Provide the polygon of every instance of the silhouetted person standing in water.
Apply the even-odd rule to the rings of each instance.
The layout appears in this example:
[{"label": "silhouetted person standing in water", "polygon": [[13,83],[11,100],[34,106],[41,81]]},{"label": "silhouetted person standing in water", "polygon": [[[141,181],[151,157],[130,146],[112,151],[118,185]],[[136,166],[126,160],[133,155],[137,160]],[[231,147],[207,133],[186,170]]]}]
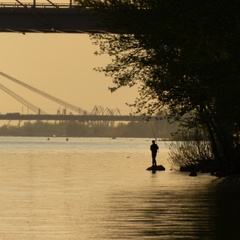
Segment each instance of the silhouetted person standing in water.
[{"label": "silhouetted person standing in water", "polygon": [[150,148],[152,155],[152,166],[157,166],[156,161],[157,152],[159,148],[157,144],[156,144],[154,140],[153,140],[151,145]]}]

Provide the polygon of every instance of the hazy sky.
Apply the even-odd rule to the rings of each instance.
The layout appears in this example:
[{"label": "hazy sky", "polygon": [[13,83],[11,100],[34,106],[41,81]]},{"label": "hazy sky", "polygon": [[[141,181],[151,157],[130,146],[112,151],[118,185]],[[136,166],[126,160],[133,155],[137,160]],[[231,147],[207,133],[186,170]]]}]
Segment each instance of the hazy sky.
[{"label": "hazy sky", "polygon": [[[84,109],[84,110],[91,111],[95,105],[112,109],[119,108],[122,114],[129,114],[131,110],[125,103],[132,103],[137,95],[137,89],[124,88],[115,93],[111,93],[107,88],[113,85],[110,78],[106,78],[103,73],[100,73],[93,70],[94,67],[105,66],[111,59],[107,56],[95,56],[94,53],[99,48],[92,44],[87,34],[54,34],[32,33],[27,34],[13,33],[0,33],[0,39],[1,43],[0,47],[1,57],[0,71],[20,80],[32,86]],[[0,76],[0,83],[15,92],[22,97],[41,108],[48,113],[55,113],[60,105],[52,104],[48,99],[47,101],[40,97],[27,91],[23,88]],[[0,89],[0,113],[13,112],[18,112],[27,113],[27,108],[23,107],[23,104],[19,103]]]}]

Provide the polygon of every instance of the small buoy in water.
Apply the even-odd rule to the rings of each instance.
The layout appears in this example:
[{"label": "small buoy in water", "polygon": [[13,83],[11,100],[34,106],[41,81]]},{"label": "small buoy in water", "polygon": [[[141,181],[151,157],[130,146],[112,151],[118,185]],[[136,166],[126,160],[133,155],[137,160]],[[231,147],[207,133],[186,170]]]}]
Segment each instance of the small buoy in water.
[{"label": "small buoy in water", "polygon": [[197,172],[195,171],[191,171],[189,175],[190,176],[197,176]]}]

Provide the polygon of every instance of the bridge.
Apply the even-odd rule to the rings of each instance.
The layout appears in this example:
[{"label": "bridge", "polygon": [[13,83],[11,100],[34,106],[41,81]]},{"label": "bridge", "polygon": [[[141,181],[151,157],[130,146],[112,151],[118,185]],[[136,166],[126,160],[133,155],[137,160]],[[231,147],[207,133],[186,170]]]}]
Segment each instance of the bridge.
[{"label": "bridge", "polygon": [[[9,95],[28,109],[33,114],[21,114],[18,112],[8,113],[4,114],[0,114],[0,120],[9,120],[28,121],[35,120],[70,121],[80,121],[78,122],[95,121],[97,122],[102,121],[110,122],[119,121],[141,121],[145,120],[142,116],[122,115],[118,109],[111,109],[100,107],[95,106],[91,112],[89,112],[81,108],[54,96],[53,96],[19,80],[3,72],[0,72],[0,76],[32,92],[41,96],[50,101],[58,104],[58,106],[61,106],[63,110],[61,113],[58,108],[57,114],[49,114],[43,110],[15,92],[14,92],[2,84],[0,82],[0,89]],[[69,110],[69,114],[67,114],[67,110]]]},{"label": "bridge", "polygon": [[35,0],[31,3],[24,3],[19,0],[15,0],[15,2],[11,3],[0,3],[0,32],[9,32],[32,33],[104,33],[119,33],[119,29],[112,27],[107,26],[103,24],[102,18],[91,9],[83,8],[76,4],[73,4],[72,0],[67,3],[62,3],[58,4],[53,2],[49,0],[46,0],[46,3],[39,3]]},{"label": "bridge", "polygon": [[25,120],[25,121],[38,120],[67,121],[77,121],[81,122],[96,121],[108,121],[106,122],[122,121],[120,122],[126,121],[130,122],[131,121],[143,121],[143,117],[139,116],[121,115],[93,115],[89,114],[83,115],[65,115],[42,114],[36,115],[38,114],[28,114],[12,113],[9,113],[5,114],[0,114],[0,120],[16,120],[20,121]]}]

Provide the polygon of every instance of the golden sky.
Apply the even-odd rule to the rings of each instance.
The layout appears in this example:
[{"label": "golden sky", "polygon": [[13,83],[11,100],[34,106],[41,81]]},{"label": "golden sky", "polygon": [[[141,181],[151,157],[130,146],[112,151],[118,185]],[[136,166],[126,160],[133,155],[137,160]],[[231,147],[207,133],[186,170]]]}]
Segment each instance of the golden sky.
[{"label": "golden sky", "polygon": [[[87,34],[55,34],[29,33],[24,35],[19,33],[0,33],[0,50],[1,54],[0,63],[0,72],[3,72],[32,86],[77,106],[87,111],[91,111],[95,105],[111,109],[119,108],[122,114],[129,114],[131,110],[125,103],[132,103],[137,95],[137,89],[123,88],[112,94],[107,88],[113,85],[111,79],[104,76],[104,74],[93,70],[94,67],[105,66],[111,59],[107,56],[95,56],[94,53],[99,48],[92,44]],[[0,83],[48,113],[56,113],[60,106],[52,103],[30,92],[1,76],[0,77]],[[0,89],[0,113],[15,112],[27,113],[27,108],[8,95]]]}]

